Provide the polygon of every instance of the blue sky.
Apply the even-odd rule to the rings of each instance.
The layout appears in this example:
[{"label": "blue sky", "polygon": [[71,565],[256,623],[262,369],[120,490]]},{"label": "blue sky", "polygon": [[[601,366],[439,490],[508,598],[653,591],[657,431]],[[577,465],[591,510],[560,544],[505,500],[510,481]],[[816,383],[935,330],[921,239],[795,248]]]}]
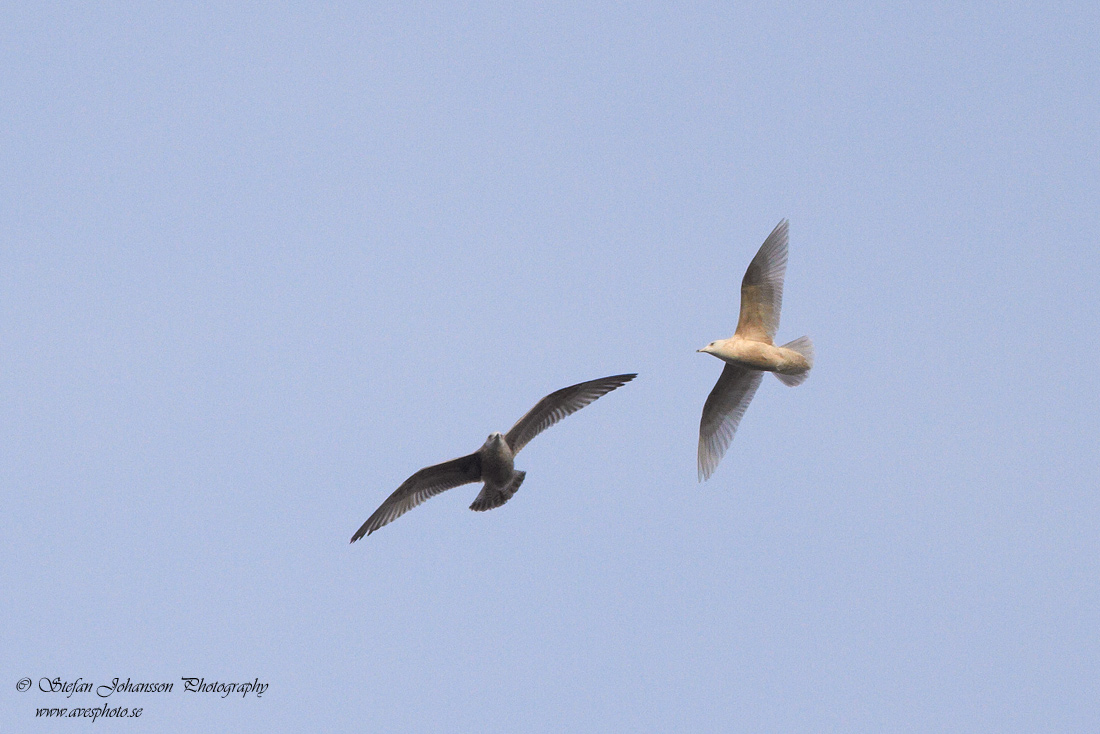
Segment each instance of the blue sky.
[{"label": "blue sky", "polygon": [[[0,693],[3,730],[53,731],[34,708],[97,704],[14,687],[19,679],[254,680],[271,684],[262,698],[127,694],[110,705],[144,706],[140,730],[615,731],[1089,731],[1100,718],[1100,471],[1097,283],[1100,279],[1100,10],[1092,3],[677,5],[517,4],[8,5],[0,13],[0,480],[5,498]],[[792,228],[780,341],[811,334],[818,362],[800,388],[765,379],[717,473],[701,486],[694,470],[699,414],[722,363],[695,350],[735,329],[741,274],[764,238],[786,216]],[[476,486],[447,491],[354,546],[347,539],[388,494],[417,468],[470,452],[555,388],[624,371],[640,377],[538,437],[516,461],[528,478],[513,501],[489,513],[468,512]]]}]

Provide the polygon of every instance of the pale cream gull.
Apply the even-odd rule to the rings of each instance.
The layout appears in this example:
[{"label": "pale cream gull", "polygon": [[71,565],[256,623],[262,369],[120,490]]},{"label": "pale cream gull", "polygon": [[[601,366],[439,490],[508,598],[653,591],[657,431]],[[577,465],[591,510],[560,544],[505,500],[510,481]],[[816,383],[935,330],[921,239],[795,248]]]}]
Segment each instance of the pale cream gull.
[{"label": "pale cream gull", "polygon": [[712,476],[733,437],[739,422],[758,387],[765,371],[772,372],[787,386],[796,386],[805,381],[813,364],[814,352],[810,337],[804,336],[779,347],[772,343],[779,324],[784,278],[788,254],[788,221],[783,219],[773,230],[749,265],[742,281],[740,315],[736,330],[732,338],[714,341],[698,351],[713,355],[726,363],[722,373],[707,399],[702,413],[698,451],[699,482]]}]

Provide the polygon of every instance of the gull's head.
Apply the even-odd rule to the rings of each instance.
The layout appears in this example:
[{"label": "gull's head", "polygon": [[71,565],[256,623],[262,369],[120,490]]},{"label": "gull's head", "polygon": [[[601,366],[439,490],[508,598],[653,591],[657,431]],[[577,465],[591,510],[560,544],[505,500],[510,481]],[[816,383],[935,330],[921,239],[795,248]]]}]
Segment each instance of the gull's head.
[{"label": "gull's head", "polygon": [[486,443],[488,445],[492,445],[500,443],[504,441],[504,437],[502,433],[498,432],[492,432],[488,437]]},{"label": "gull's head", "polygon": [[711,343],[702,348],[697,350],[697,352],[712,354],[715,354],[716,341]]}]

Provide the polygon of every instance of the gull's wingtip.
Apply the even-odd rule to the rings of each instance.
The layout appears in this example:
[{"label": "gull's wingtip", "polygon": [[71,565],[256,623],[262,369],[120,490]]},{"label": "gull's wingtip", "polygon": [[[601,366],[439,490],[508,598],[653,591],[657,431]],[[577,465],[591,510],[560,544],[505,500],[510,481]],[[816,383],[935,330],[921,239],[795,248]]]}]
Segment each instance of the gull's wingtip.
[{"label": "gull's wingtip", "polygon": [[613,384],[615,387],[619,387],[631,381],[637,377],[637,373],[624,373],[626,374],[614,375],[598,379],[591,381],[594,383]]}]

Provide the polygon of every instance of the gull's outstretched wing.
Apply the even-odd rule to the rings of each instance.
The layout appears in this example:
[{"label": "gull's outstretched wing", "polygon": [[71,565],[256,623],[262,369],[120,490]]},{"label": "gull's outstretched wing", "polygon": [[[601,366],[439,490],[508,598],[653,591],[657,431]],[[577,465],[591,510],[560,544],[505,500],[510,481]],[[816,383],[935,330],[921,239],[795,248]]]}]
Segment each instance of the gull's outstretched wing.
[{"label": "gull's outstretched wing", "polygon": [[637,375],[633,373],[606,377],[581,383],[555,391],[542,399],[509,430],[505,437],[509,447],[514,454],[518,453],[527,443],[540,433],[565,417],[588,405],[600,397],[634,379]]},{"label": "gull's outstretched wing", "polygon": [[788,221],[784,219],[775,228],[762,245],[746,270],[741,287],[741,305],[738,325],[735,334],[743,337],[771,344],[779,325],[783,286],[788,254]]},{"label": "gull's outstretched wing", "polygon": [[761,381],[764,372],[727,364],[707,399],[704,406],[700,424],[700,435],[698,449],[698,462],[699,482],[708,479],[717,467],[732,440],[738,425]]},{"label": "gull's outstretched wing", "polygon": [[388,497],[351,538],[352,543],[382,527],[429,498],[449,489],[481,480],[481,460],[479,454],[475,453],[439,464],[424,468],[416,472]]}]

